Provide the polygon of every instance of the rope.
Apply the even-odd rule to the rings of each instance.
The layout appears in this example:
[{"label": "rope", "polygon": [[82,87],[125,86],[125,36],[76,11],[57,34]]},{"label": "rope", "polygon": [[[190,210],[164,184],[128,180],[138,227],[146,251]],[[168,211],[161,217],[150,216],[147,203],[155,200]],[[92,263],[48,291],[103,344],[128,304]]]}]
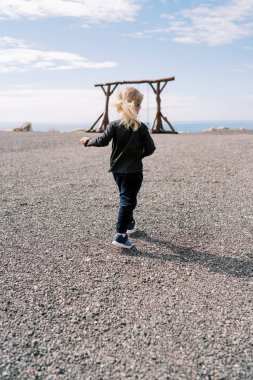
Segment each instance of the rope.
[{"label": "rope", "polygon": [[147,125],[149,128],[149,85],[147,82]]}]

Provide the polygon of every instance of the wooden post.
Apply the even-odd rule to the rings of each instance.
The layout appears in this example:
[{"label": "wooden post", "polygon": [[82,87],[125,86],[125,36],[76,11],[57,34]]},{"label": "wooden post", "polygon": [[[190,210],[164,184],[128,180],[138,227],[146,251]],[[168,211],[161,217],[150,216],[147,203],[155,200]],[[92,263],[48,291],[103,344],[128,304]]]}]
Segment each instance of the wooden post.
[{"label": "wooden post", "polygon": [[107,87],[107,91],[105,92],[106,96],[105,109],[104,108],[103,118],[100,126],[98,130],[98,132],[103,132],[106,128],[109,123],[108,109],[109,105],[109,101],[110,95],[111,85],[108,85]]},{"label": "wooden post", "polygon": [[[100,119],[102,118],[102,121],[99,128],[98,128],[97,132],[104,132],[106,128],[109,123],[109,102],[110,96],[111,96],[118,85],[119,84],[115,84],[111,91],[111,84],[109,83],[107,84],[103,84],[97,85],[101,87],[106,97],[105,107],[104,111],[99,117],[93,124],[89,130],[86,132],[89,132],[93,131],[94,128]],[[107,90],[104,89],[105,85],[107,88]]]},{"label": "wooden post", "polygon": [[160,86],[160,82],[158,82],[157,85],[157,87],[155,91],[156,96],[157,110],[154,123],[153,126],[152,131],[159,132],[164,129],[163,128],[161,117],[161,104],[160,91],[161,93]]},{"label": "wooden post", "polygon": [[93,124],[90,128],[90,129],[86,131],[88,132],[92,131],[95,126],[102,117],[104,114],[103,112]]},{"label": "wooden post", "polygon": [[[149,83],[153,90],[156,96],[157,110],[155,118],[151,129],[153,134],[154,133],[177,133],[170,122],[168,120],[162,113],[161,110],[161,99],[160,95],[167,83],[166,81],[161,88],[161,81],[157,81],[157,85],[155,89],[152,83]],[[162,119],[164,119],[169,126],[171,130],[172,131],[165,130],[163,127]]]}]

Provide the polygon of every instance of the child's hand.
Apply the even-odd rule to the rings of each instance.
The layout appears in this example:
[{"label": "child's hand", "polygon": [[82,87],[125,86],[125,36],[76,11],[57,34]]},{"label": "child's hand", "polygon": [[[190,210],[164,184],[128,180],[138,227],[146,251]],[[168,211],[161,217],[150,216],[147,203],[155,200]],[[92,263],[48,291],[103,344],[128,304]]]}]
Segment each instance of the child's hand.
[{"label": "child's hand", "polygon": [[80,139],[79,144],[83,144],[84,145],[90,138],[83,136],[85,137],[83,137]]}]

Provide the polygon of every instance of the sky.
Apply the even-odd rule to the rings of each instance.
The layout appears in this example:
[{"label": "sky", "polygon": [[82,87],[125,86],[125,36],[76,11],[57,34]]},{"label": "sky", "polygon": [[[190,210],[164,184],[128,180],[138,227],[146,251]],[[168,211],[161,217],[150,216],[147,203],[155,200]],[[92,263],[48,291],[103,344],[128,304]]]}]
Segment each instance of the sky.
[{"label": "sky", "polygon": [[[104,109],[105,96],[100,88],[95,88],[93,84],[125,80],[157,79],[174,76],[176,81],[169,82],[162,93],[162,110],[171,122],[177,121],[226,120],[253,120],[253,0],[205,0],[201,1],[189,0],[53,0],[0,0],[0,122],[14,121],[20,123],[24,121],[58,123],[92,123]],[[155,98],[151,88],[146,84],[136,86],[144,95],[141,117],[144,121],[151,121],[155,111]],[[112,107],[117,91],[110,101],[110,120],[117,116]]]}]

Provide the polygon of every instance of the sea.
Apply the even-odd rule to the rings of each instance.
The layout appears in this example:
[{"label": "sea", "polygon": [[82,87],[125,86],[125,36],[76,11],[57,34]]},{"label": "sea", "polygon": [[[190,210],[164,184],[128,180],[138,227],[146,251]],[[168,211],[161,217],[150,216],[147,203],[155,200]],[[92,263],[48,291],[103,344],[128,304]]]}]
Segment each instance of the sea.
[{"label": "sea", "polygon": [[[253,130],[253,121],[245,120],[234,121],[224,120],[219,121],[179,121],[171,122],[175,130],[180,133],[198,133],[202,132],[207,129],[212,128],[222,128],[226,127],[232,130],[235,130],[243,128],[247,130]],[[60,123],[37,122],[32,122],[33,131],[38,132],[66,132],[71,131],[77,129],[89,129],[91,125],[86,123]],[[23,123],[15,122],[0,122],[0,131],[10,131],[20,126]],[[164,129],[168,129],[166,125],[164,125]],[[149,123],[145,124],[150,128]]]}]

